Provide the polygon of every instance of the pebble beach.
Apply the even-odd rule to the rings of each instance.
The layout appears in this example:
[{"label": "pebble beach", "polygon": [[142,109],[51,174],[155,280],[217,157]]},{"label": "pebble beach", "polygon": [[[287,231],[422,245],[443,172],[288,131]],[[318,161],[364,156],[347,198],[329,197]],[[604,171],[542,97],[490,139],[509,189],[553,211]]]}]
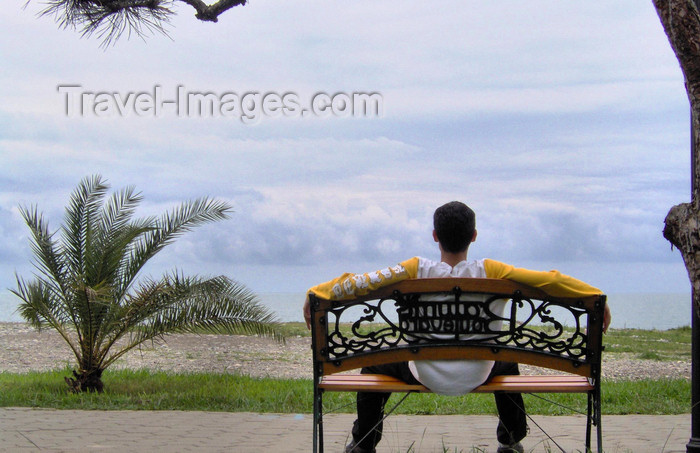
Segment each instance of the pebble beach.
[{"label": "pebble beach", "polygon": [[[257,377],[312,379],[310,337],[290,337],[283,343],[258,336],[174,334],[157,343],[146,343],[123,356],[113,366],[117,368],[142,369],[175,372],[237,373]],[[43,371],[72,366],[74,358],[66,343],[56,332],[49,330],[39,332],[25,323],[0,323],[0,372],[23,373],[33,371]],[[623,354],[607,354],[603,353],[603,378],[625,380],[672,378],[690,378],[690,361],[666,361],[642,360]],[[523,365],[522,373],[537,372]]]}]

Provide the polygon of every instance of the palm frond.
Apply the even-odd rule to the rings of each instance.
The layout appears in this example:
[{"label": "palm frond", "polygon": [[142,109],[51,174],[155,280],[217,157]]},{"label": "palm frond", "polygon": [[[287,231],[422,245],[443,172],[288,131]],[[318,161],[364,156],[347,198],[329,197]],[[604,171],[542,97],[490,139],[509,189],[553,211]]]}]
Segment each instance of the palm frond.
[{"label": "palm frond", "polygon": [[16,275],[17,289],[10,291],[22,300],[17,309],[21,317],[38,330],[48,327],[52,328],[58,332],[68,344],[78,359],[80,359],[79,348],[75,345],[81,343],[72,339],[67,325],[72,325],[73,319],[62,300],[58,297],[44,281],[40,279],[27,283]]},{"label": "palm frond", "polygon": [[147,231],[140,220],[134,227],[130,222],[142,198],[132,187],[127,187],[111,196],[99,213],[95,223],[95,238],[93,246],[87,251],[90,255],[88,262],[89,267],[87,273],[88,281],[96,282],[107,281],[114,281],[118,276],[124,257],[128,253],[130,243]]},{"label": "palm frond", "polygon": [[147,341],[160,338],[170,333],[199,333],[203,331],[214,333],[246,333],[272,337],[278,340],[283,340],[276,316],[260,303],[255,295],[246,287],[223,276],[205,279],[197,276],[184,276],[174,273],[163,277],[160,282],[150,282],[134,293],[139,295],[130,305],[130,314],[125,317],[134,322],[138,321],[138,328],[127,329],[131,334],[127,343],[124,347],[110,356],[104,363],[111,363],[129,350]]},{"label": "palm frond", "polygon": [[114,273],[110,273],[114,285],[113,287],[115,300],[120,301],[126,296],[131,284],[137,277],[141,267],[135,268],[133,264],[133,260],[142,245],[145,236],[154,231],[154,218],[149,217],[147,218],[134,220],[128,225],[122,228],[120,232],[113,236],[111,242],[108,246],[114,249],[114,253],[112,257],[112,264],[116,263],[117,255],[119,259],[119,263],[117,268],[111,269]]},{"label": "palm frond", "polygon": [[65,264],[65,259],[58,244],[53,238],[53,233],[50,232],[48,223],[38,211],[36,207],[30,208],[20,207],[20,213],[25,221],[30,230],[31,234],[30,246],[32,250],[34,257],[33,263],[35,267],[55,291],[65,298],[70,291],[69,284],[69,279]]},{"label": "palm frond", "polygon": [[140,325],[154,313],[163,308],[163,304],[159,303],[162,299],[161,295],[163,288],[161,284],[150,279],[144,279],[140,284],[140,288],[137,294],[126,294],[121,304],[111,304],[110,312],[106,317],[105,325],[96,341],[99,346],[98,356],[103,361],[114,344],[135,329],[140,329]]},{"label": "palm frond", "polygon": [[23,301],[18,305],[18,311],[22,317],[31,325],[38,330],[50,325],[49,321],[54,315],[53,310],[49,307],[51,306],[49,292],[47,288],[38,280],[29,284],[16,275],[17,286],[17,290],[10,291]]},{"label": "palm frond", "polygon": [[126,293],[145,263],[180,236],[196,227],[206,223],[222,220],[227,218],[232,209],[228,203],[207,198],[201,198],[193,201],[184,203],[164,215],[159,219],[155,220],[152,230],[143,235],[133,249],[126,265],[120,288],[120,293]]},{"label": "palm frond", "polygon": [[90,246],[91,236],[102,201],[109,187],[98,175],[83,179],[71,195],[70,202],[66,209],[62,231],[62,240],[64,251],[64,258],[73,275],[85,275],[86,254]]}]

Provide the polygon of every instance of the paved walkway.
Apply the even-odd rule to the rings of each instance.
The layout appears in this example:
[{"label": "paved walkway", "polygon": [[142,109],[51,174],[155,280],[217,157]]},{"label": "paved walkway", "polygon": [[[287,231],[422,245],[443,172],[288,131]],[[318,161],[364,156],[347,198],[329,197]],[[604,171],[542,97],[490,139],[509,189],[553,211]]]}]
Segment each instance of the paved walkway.
[{"label": "paved walkway", "polygon": [[[152,411],[85,411],[14,408],[1,408],[0,413],[0,451],[17,452],[122,452],[307,452],[311,451],[312,423],[310,414],[277,414]],[[378,449],[378,453],[418,453],[447,452],[482,453],[495,452],[495,416],[404,416],[391,416],[385,426],[385,436]],[[690,414],[674,416],[603,416],[604,449],[606,453],[684,452],[690,436]],[[535,415],[534,419],[568,452],[582,451],[585,426],[583,417],[570,416],[548,417]],[[330,453],[342,452],[354,416],[345,413],[325,416],[326,451]],[[561,451],[536,427],[531,425],[531,433],[523,443],[527,452],[556,452]]]}]

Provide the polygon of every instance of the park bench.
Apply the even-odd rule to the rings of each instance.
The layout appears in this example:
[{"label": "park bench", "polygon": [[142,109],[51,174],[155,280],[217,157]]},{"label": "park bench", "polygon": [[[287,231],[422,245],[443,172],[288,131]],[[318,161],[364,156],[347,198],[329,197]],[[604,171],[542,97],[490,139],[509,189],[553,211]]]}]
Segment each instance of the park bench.
[{"label": "park bench", "polygon": [[604,295],[565,298],[549,296],[541,290],[508,280],[473,278],[407,279],[351,300],[331,301],[309,294],[311,310],[314,384],[313,452],[323,452],[323,394],[332,391],[357,392],[407,392],[431,392],[423,385],[412,385],[388,376],[358,373],[360,368],[373,365],[416,360],[460,359],[495,360],[520,363],[557,371],[555,373],[496,377],[475,389],[474,393],[495,392],[543,393],[581,393],[587,395],[585,451],[590,451],[592,426],[596,426],[598,451],[602,452],[600,384]]}]

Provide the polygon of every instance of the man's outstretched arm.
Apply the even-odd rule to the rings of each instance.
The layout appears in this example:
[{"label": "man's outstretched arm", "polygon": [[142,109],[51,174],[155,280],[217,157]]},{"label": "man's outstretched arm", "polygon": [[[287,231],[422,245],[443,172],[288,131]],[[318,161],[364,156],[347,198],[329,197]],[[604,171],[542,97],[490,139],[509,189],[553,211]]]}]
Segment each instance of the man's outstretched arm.
[{"label": "man's outstretched arm", "polygon": [[377,271],[361,274],[346,273],[330,281],[315,286],[308,290],[306,299],[303,308],[303,314],[308,328],[310,328],[310,306],[308,293],[313,293],[320,297],[331,300],[338,300],[351,299],[357,296],[363,295],[380,288],[410,278],[416,278],[418,269],[418,258],[416,257],[402,262],[392,267],[388,267]]},{"label": "man's outstretched arm", "polygon": [[[530,286],[539,288],[551,295],[562,297],[596,295],[602,294],[601,290],[582,281],[555,270],[549,271],[536,271],[522,268],[518,268],[495,260],[485,259],[484,264],[487,278],[501,278],[516,281]],[[603,328],[604,332],[607,331],[611,321],[611,313],[608,305],[606,304],[604,313]]]}]

